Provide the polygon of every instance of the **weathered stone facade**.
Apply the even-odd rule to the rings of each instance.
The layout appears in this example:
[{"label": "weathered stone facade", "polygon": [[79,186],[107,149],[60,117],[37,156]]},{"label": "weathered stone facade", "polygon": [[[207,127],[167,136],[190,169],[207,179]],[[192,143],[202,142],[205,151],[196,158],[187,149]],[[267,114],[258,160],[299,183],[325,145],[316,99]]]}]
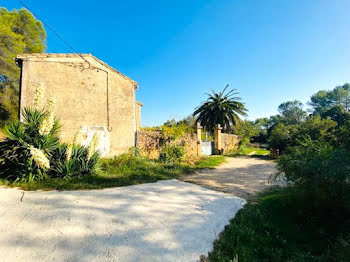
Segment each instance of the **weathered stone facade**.
[{"label": "weathered stone facade", "polygon": [[[137,133],[137,147],[141,149],[142,155],[152,159],[156,159],[159,158],[160,151],[165,144],[166,143],[163,135],[161,131],[155,130],[139,130]],[[173,144],[178,145],[183,147],[185,152],[184,158],[189,159],[198,156],[197,147],[197,138],[196,134],[191,134],[187,133],[182,136],[170,142]]]},{"label": "weathered stone facade", "polygon": [[62,124],[61,139],[65,142],[71,142],[76,132],[81,129],[86,139],[94,132],[98,131],[104,139],[105,147],[109,147],[109,150],[105,151],[105,155],[116,155],[126,151],[135,144],[135,136],[138,116],[136,108],[135,91],[138,87],[137,83],[100,60],[90,54],[27,54],[17,56],[17,61],[21,68],[20,101],[20,109],[31,106],[34,93],[37,86],[43,84],[46,90],[46,98],[55,95],[57,103],[56,114]]},{"label": "weathered stone facade", "polygon": [[223,151],[224,154],[231,152],[232,152],[238,149],[239,139],[239,137],[238,136],[233,134],[221,133],[221,144]]},{"label": "weathered stone facade", "polygon": [[161,131],[137,130],[137,146],[141,151],[142,155],[148,157],[152,159],[155,159],[159,158],[159,155],[161,147],[164,146],[164,140]]}]

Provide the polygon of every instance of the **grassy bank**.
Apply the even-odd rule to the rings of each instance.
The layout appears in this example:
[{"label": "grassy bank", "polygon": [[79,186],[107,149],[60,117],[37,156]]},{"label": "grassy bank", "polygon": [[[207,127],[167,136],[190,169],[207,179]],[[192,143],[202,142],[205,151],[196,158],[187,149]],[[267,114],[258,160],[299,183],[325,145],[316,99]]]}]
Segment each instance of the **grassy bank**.
[{"label": "grassy bank", "polygon": [[[123,154],[123,155],[110,159],[101,159],[98,164],[95,174],[83,177],[70,179],[50,178],[30,183],[14,183],[9,186],[16,186],[26,190],[36,190],[40,189],[45,190],[74,190],[97,189],[123,186],[155,182],[159,180],[171,179],[175,179],[181,176],[195,171],[199,169],[208,168],[213,168],[224,162],[224,156],[216,156],[203,158],[191,165],[183,162],[181,163],[167,164],[145,158],[133,156],[129,154]],[[9,185],[7,181],[0,181],[0,185]]]},{"label": "grassy bank", "polygon": [[240,148],[235,152],[230,153],[225,156],[231,157],[244,156],[248,155],[259,156],[268,156],[270,153],[270,151],[266,149],[261,148],[247,147],[244,147]]},{"label": "grassy bank", "polygon": [[294,262],[306,262],[313,261],[336,262],[349,261],[350,253],[350,232],[344,211],[346,208],[335,202],[330,203],[329,199],[319,199],[306,190],[302,190],[295,188],[275,188],[264,192],[248,203],[225,228],[220,237],[214,244],[214,249],[209,255],[209,261],[214,262],[219,261],[260,262],[264,261],[275,262],[285,261]]}]

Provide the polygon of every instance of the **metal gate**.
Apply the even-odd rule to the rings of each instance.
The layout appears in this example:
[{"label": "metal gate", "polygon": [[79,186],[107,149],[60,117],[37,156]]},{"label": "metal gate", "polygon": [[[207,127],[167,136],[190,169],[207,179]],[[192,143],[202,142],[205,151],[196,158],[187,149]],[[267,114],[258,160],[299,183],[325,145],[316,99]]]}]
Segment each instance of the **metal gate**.
[{"label": "metal gate", "polygon": [[212,155],[214,151],[214,141],[202,141],[201,144],[201,151],[202,155]]}]

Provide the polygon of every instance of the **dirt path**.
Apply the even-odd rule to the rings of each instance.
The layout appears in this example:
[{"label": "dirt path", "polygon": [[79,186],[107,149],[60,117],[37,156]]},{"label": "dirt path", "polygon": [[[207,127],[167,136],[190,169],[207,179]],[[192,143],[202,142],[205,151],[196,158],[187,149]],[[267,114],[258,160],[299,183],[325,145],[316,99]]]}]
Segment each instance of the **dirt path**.
[{"label": "dirt path", "polygon": [[226,157],[227,162],[215,169],[201,171],[192,175],[186,176],[182,180],[187,182],[191,182],[205,187],[223,192],[230,193],[236,196],[247,198],[249,195],[254,194],[273,184],[269,182],[270,176],[276,172],[275,163],[271,161],[255,157],[248,156],[246,157]]}]

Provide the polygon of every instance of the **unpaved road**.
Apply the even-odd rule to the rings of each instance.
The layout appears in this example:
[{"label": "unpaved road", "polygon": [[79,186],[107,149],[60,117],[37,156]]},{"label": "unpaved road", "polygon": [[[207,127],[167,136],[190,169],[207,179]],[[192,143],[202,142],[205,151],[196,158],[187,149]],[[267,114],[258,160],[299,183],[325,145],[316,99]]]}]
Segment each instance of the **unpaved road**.
[{"label": "unpaved road", "polygon": [[213,169],[204,170],[182,178],[183,181],[191,182],[205,187],[223,192],[230,193],[236,196],[246,198],[264,189],[272,184],[269,180],[271,175],[275,174],[276,170],[275,163],[272,161],[250,156],[245,157],[226,157],[226,162],[217,168]]},{"label": "unpaved road", "polygon": [[0,188],[0,261],[24,261],[28,262],[51,261],[121,261],[125,262],[154,261],[197,261],[201,254],[206,254],[211,250],[213,242],[229,221],[244,204],[245,200],[237,197],[208,189],[189,183],[176,180],[168,180],[156,183],[100,190],[78,191],[25,192],[11,188]]}]

